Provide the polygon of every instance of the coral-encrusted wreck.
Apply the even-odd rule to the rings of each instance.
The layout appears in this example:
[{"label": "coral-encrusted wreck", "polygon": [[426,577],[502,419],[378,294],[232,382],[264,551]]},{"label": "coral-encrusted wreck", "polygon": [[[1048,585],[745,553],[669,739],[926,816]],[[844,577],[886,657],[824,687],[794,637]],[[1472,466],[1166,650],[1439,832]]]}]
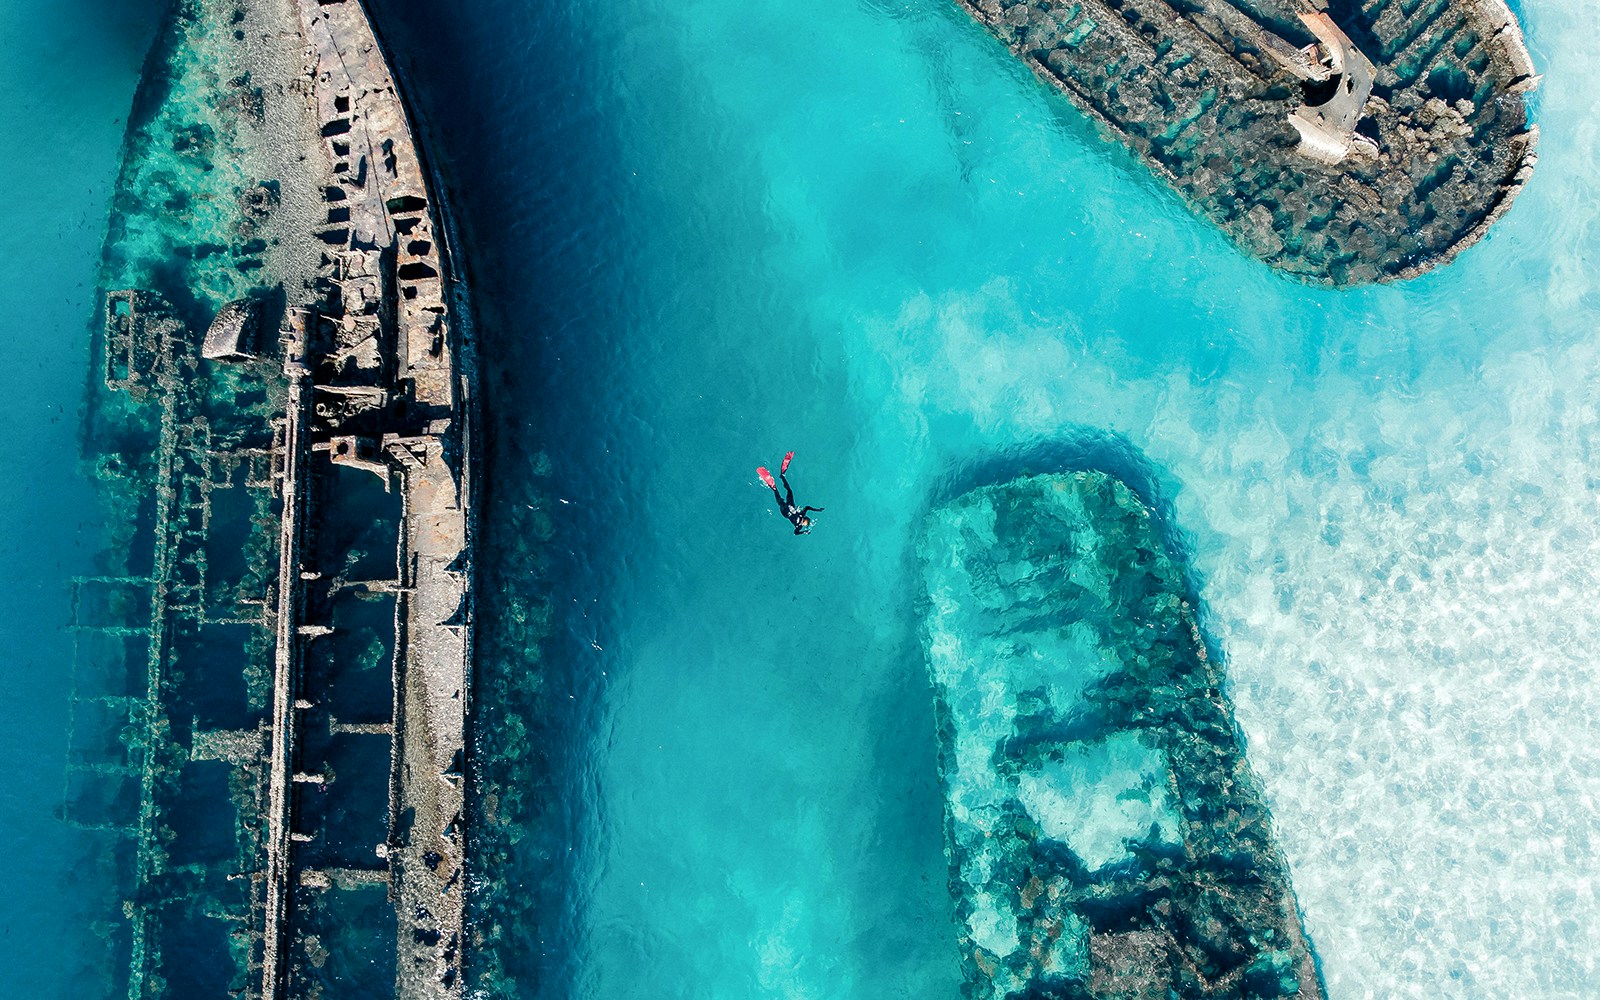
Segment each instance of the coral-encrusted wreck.
[{"label": "coral-encrusted wreck", "polygon": [[1536,128],[1530,125],[1523,95],[1538,82],[1517,22],[1500,0],[1015,0],[958,0],[1033,69],[1139,156],[1185,198],[1255,257],[1311,283],[1345,285],[1412,277],[1448,261],[1481,238],[1528,180],[1535,162]]},{"label": "coral-encrusted wreck", "polygon": [[173,4],[136,101],[103,262],[102,380],[88,391],[84,444],[104,488],[110,536],[95,575],[74,581],[75,670],[63,819],[106,835],[108,863],[123,882],[122,923],[105,923],[109,953],[125,955],[129,1000],[224,996],[287,1000],[355,988],[407,1000],[449,1000],[465,995],[474,586],[476,378],[468,320],[443,206],[395,78],[361,0],[206,0]]},{"label": "coral-encrusted wreck", "polygon": [[933,510],[918,545],[926,600],[923,634],[939,720],[940,765],[947,796],[948,841],[969,1000],[1126,1000],[1175,997],[1321,1000],[1324,994],[1272,826],[1237,734],[1219,665],[1205,654],[1178,563],[1166,552],[1152,514],[1127,486],[1103,473],[1034,476],[971,491]]}]

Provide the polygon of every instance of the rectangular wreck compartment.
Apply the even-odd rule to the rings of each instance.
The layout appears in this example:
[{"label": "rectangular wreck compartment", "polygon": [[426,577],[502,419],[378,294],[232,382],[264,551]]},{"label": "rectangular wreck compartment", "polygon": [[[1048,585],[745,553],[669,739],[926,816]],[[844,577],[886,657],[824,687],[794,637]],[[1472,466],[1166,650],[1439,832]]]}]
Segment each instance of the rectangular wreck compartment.
[{"label": "rectangular wreck compartment", "polygon": [[167,997],[223,997],[241,994],[249,982],[246,970],[236,958],[235,933],[244,931],[240,923],[207,914],[197,901],[179,900],[164,908],[160,916],[160,930],[162,945],[160,973],[167,983]]},{"label": "rectangular wreck compartment", "polygon": [[76,585],[76,624],[92,628],[147,628],[151,620],[151,589],[148,583],[134,579],[91,578],[78,581]]},{"label": "rectangular wreck compartment", "polygon": [[393,996],[398,952],[395,946],[396,912],[386,893],[386,881],[367,886],[326,889],[309,898],[306,908],[298,916],[303,930],[302,939],[315,934],[327,956],[320,964],[307,963],[295,972],[310,993],[332,1000],[380,995]]},{"label": "rectangular wreck compartment", "polygon": [[257,625],[208,623],[199,626],[198,630],[175,639],[177,671],[169,709],[171,715],[186,722],[192,718],[196,727],[202,729],[239,729],[254,726],[257,716],[250,706],[245,678],[252,651],[252,635]]},{"label": "rectangular wreck compartment", "polygon": [[241,599],[261,598],[261,593],[241,593],[241,586],[256,568],[251,565],[251,541],[259,530],[254,520],[257,511],[256,494],[251,490],[235,486],[229,488],[213,489],[210,494],[210,516],[206,540],[208,603],[221,616],[238,614]]},{"label": "rectangular wreck compartment", "polygon": [[308,728],[302,754],[302,769],[327,772],[333,779],[325,784],[299,785],[297,828],[315,835],[313,840],[297,847],[297,863],[307,867],[370,868],[377,863],[376,845],[384,842],[388,833],[390,742],[386,736],[366,733],[341,733],[329,737],[325,728],[319,734]]},{"label": "rectangular wreck compartment", "polygon": [[73,705],[72,755],[74,763],[123,767],[137,766],[142,758],[138,748],[143,735],[142,727],[134,721],[132,702],[116,698],[89,697],[78,700]]},{"label": "rectangular wreck compartment", "polygon": [[230,789],[232,767],[228,762],[217,760],[198,760],[185,763],[179,775],[179,790],[175,799],[164,809],[164,820],[174,834],[169,850],[171,863],[175,865],[193,865],[221,868],[224,874],[235,867],[240,855],[237,815]]},{"label": "rectangular wreck compartment", "polygon": [[148,637],[142,633],[134,634],[113,633],[96,630],[82,630],[77,633],[77,644],[74,685],[80,697],[110,696],[115,697],[141,697],[146,693],[148,676]]},{"label": "rectangular wreck compartment", "polygon": [[130,827],[137,822],[139,813],[139,778],[135,775],[124,775],[69,768],[64,805],[66,817],[71,821],[91,826]]}]

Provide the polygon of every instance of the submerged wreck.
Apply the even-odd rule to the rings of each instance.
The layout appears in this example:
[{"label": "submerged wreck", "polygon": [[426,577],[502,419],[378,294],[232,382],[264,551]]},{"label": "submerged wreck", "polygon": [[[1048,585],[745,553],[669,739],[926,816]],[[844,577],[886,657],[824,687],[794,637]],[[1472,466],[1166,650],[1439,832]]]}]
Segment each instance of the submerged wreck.
[{"label": "submerged wreck", "polygon": [[359,0],[251,0],[179,5],[141,90],[159,98],[136,106],[105,259],[106,279],[139,283],[107,290],[97,337],[103,376],[90,392],[85,447],[101,481],[114,534],[100,575],[75,582],[76,665],[65,818],[110,835],[109,851],[125,883],[124,924],[106,926],[109,950],[126,957],[128,999],[234,995],[266,1000],[389,992],[403,1000],[462,997],[464,989],[468,722],[472,696],[475,374],[444,221],[405,106]]},{"label": "submerged wreck", "polygon": [[1524,95],[1539,83],[1516,20],[1500,0],[961,0],[960,4],[1048,83],[1058,89],[1252,255],[1305,281],[1338,286],[1409,278],[1447,262],[1481,238],[1527,182],[1536,160],[1536,127],[1530,124]]},{"label": "submerged wreck", "polygon": [[1026,477],[966,493],[929,513],[918,547],[926,598],[923,637],[936,700],[951,872],[969,999],[1000,1000],[1013,997],[1112,1000],[1165,997],[1322,1000],[1324,993],[1268,813],[1241,747],[1220,669],[1205,654],[1178,565],[1166,552],[1149,511],[1126,485],[1100,472]]}]

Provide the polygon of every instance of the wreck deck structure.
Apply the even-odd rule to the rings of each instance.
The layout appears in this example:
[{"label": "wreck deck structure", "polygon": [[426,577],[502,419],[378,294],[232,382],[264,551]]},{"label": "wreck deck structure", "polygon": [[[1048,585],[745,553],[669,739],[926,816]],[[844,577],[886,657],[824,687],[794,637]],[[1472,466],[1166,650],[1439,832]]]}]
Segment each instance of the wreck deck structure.
[{"label": "wreck deck structure", "polygon": [[[398,921],[397,997],[404,999],[462,995],[460,964],[464,941],[466,728],[471,696],[471,563],[474,379],[458,321],[448,304],[446,242],[406,108],[366,13],[356,0],[295,0],[311,53],[314,103],[336,184],[327,188],[327,298],[306,320],[312,449],[334,464],[366,470],[397,484],[403,506],[398,534],[389,836],[384,846]],[[283,995],[283,971],[264,961],[264,998]],[[265,938],[269,953],[284,931],[269,922]],[[296,363],[294,336],[285,365]]]},{"label": "wreck deck structure", "polygon": [[[468,720],[471,709],[476,376],[441,210],[395,79],[360,0],[249,0],[253,21],[301,43],[303,76],[280,82],[306,132],[306,179],[322,191],[321,221],[304,240],[323,249],[310,289],[266,288],[198,323],[188,288],[108,290],[98,334],[105,394],[91,393],[88,441],[99,476],[128,508],[106,574],[77,581],[73,606],[78,648],[65,818],[116,835],[132,885],[116,947],[127,955],[129,1000],[219,992],[271,1000],[338,994],[342,968],[393,968],[397,998],[436,1000],[464,995]],[[383,907],[357,902],[361,913],[392,912],[383,961],[363,950],[332,898],[384,899]]]},{"label": "wreck deck structure", "polygon": [[1408,278],[1445,263],[1484,236],[1532,174],[1537,136],[1523,96],[1539,83],[1516,21],[1503,0],[957,0],[1031,69],[1135,154],[1194,208],[1220,226],[1245,251],[1311,284],[1347,285]]}]

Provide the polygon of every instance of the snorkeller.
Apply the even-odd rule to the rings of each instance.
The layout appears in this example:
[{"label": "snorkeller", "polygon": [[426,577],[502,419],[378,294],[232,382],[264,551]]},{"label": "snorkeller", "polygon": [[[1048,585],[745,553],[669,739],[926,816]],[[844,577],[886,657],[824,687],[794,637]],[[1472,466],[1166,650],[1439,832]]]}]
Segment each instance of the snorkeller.
[{"label": "snorkeller", "polygon": [[809,533],[814,522],[808,515],[812,511],[821,512],[825,508],[809,506],[799,507],[795,504],[793,490],[786,478],[786,472],[793,458],[794,452],[790,451],[785,456],[782,462],[778,479],[782,480],[785,493],[780,495],[777,484],[772,475],[764,466],[757,469],[758,475],[766,486],[771,489],[781,514],[794,525],[794,534],[797,536]]}]

